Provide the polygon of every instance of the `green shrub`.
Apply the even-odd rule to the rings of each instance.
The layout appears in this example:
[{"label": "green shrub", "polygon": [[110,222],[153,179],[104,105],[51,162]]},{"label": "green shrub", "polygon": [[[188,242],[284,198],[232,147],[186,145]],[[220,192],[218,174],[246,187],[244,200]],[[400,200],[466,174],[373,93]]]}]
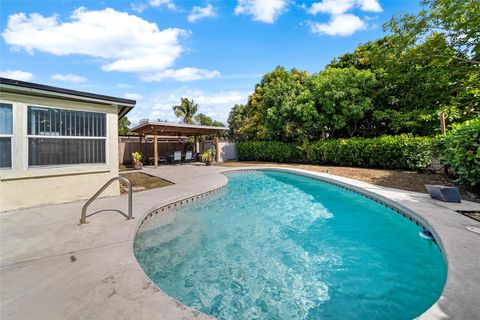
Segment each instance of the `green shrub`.
[{"label": "green shrub", "polygon": [[360,138],[325,140],[299,145],[276,142],[242,142],[237,144],[239,160],[284,162],[293,163],[304,163],[322,165],[334,165],[377,168],[421,170],[429,168],[432,151],[432,143],[434,139],[422,137],[414,137],[407,135],[385,136],[377,138]]},{"label": "green shrub", "polygon": [[438,153],[443,164],[458,178],[457,181],[473,187],[480,187],[480,116],[464,123],[454,126],[452,131],[437,144]]},{"label": "green shrub", "polygon": [[237,143],[237,147],[239,158],[239,160],[248,161],[270,161],[284,163],[286,162],[293,163],[301,162],[303,158],[303,154],[301,149],[298,145],[279,142],[251,141],[246,142]]}]

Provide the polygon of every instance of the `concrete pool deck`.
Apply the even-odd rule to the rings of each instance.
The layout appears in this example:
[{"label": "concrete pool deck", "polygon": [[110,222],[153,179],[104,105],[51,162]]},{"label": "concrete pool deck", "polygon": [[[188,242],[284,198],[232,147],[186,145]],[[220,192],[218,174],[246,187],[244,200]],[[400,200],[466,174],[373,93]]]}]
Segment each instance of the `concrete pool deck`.
[{"label": "concrete pool deck", "polygon": [[[144,168],[144,172],[169,180],[175,184],[167,187],[135,193],[133,197],[133,212],[135,219],[127,221],[115,211],[103,212],[89,218],[90,224],[78,226],[83,201],[4,212],[0,213],[0,283],[0,319],[209,319],[210,317],[183,305],[171,298],[150,281],[138,264],[133,254],[133,242],[136,231],[144,216],[162,206],[222,187],[229,181],[221,172],[235,170],[235,168],[195,166],[194,165]],[[330,180],[338,184],[347,184],[354,188],[359,188],[388,202],[395,201],[407,211],[413,211],[417,219],[433,227],[439,237],[448,262],[447,282],[441,297],[421,318],[426,319],[471,319],[480,318],[480,305],[477,300],[480,293],[480,234],[469,231],[465,227],[480,227],[480,223],[452,211],[457,210],[480,210],[480,204],[465,201],[460,204],[448,204],[430,199],[429,195],[382,187],[333,175],[298,169],[274,168]],[[126,196],[99,199],[92,204],[89,212],[107,208],[126,210]]]}]

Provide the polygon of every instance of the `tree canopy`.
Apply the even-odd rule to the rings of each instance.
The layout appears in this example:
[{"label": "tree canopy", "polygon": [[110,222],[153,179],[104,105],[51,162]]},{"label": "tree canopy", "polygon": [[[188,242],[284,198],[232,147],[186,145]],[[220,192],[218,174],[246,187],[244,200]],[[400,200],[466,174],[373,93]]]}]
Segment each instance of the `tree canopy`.
[{"label": "tree canopy", "polygon": [[229,121],[232,137],[239,140],[266,140],[290,142],[299,142],[330,138],[353,137],[372,137],[387,134],[409,133],[420,137],[439,133],[438,116],[441,111],[445,113],[449,124],[466,121],[478,115],[480,110],[480,3],[476,0],[422,0],[423,9],[417,14],[409,14],[392,18],[383,28],[391,34],[380,39],[359,45],[354,51],[336,58],[323,70],[311,75],[304,71],[293,69],[289,71],[280,66],[263,76],[245,106],[236,105],[230,112]]},{"label": "tree canopy", "polygon": [[[421,0],[422,10],[416,14],[407,14],[397,17],[393,17],[389,22],[384,25],[384,30],[391,31],[398,40],[399,48],[403,48],[420,44],[424,39],[429,37],[434,33],[442,34],[447,43],[447,45],[455,50],[455,54],[449,57],[464,62],[480,65],[480,2],[477,0]],[[443,57],[442,53],[436,52],[431,56]]]},{"label": "tree canopy", "polygon": [[195,116],[195,120],[198,124],[208,126],[218,126],[223,127],[224,125],[224,124],[216,120],[215,120],[208,116],[202,113],[200,113]]},{"label": "tree canopy", "polygon": [[183,97],[182,96],[180,104],[178,105],[173,106],[172,108],[176,116],[180,118],[182,123],[191,124],[195,124],[194,117],[198,110],[198,104],[193,101],[194,100],[190,99]]},{"label": "tree canopy", "polygon": [[119,120],[118,123],[118,134],[119,136],[123,136],[131,134],[130,131],[129,127],[131,124],[131,123],[125,115],[124,117]]}]

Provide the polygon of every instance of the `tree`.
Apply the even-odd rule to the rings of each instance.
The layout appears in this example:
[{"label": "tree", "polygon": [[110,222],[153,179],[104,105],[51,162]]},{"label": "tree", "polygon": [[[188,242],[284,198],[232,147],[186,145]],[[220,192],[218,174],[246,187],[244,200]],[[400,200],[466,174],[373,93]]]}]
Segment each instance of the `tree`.
[{"label": "tree", "polygon": [[[449,80],[449,92],[453,98],[451,102],[445,105],[450,122],[458,122],[470,119],[480,112],[480,2],[476,0],[422,0],[423,9],[417,14],[408,14],[392,18],[390,22],[384,25],[384,30],[392,32],[392,36],[395,40],[395,49],[397,53],[421,46],[433,38],[443,38],[445,50],[433,50],[423,54],[431,60],[442,60],[449,69],[442,74],[451,74],[455,79]],[[438,67],[435,71],[442,71]]]},{"label": "tree", "polygon": [[254,94],[250,95],[247,104],[247,112],[245,124],[238,130],[246,139],[261,140],[269,140],[293,142],[307,140],[311,138],[315,131],[315,122],[316,112],[310,105],[300,106],[297,102],[298,97],[304,89],[309,76],[307,72],[294,69],[288,71],[284,68],[280,66],[271,72],[264,75],[260,83],[256,85]]},{"label": "tree", "polygon": [[[208,116],[202,113],[199,113],[199,114],[195,116],[195,119],[198,124],[207,126],[211,126],[224,127],[224,124],[220,122],[215,120]],[[225,138],[227,137],[227,133],[221,132],[223,133],[218,133],[215,135],[210,135],[204,136],[199,138],[199,141],[203,141],[206,137],[207,140],[211,140],[216,136],[221,138]]]},{"label": "tree", "polygon": [[[448,46],[455,49],[456,54],[450,58],[477,65],[480,65],[480,2],[477,0],[422,0],[423,9],[417,14],[405,14],[399,17],[393,17],[388,23],[384,25],[384,30],[393,32],[393,35],[397,38],[400,49],[417,45],[434,33],[440,33],[447,40]],[[443,57],[442,53],[432,53],[433,56]]]},{"label": "tree", "polygon": [[245,106],[232,109],[229,118],[232,138],[248,140],[265,140],[289,142],[301,142],[320,138],[357,136],[370,137],[386,134],[410,133],[424,136],[433,135],[439,132],[438,113],[445,113],[449,124],[466,121],[480,114],[480,2],[476,0],[422,0],[423,9],[417,14],[408,14],[394,18],[383,27],[390,35],[358,46],[353,53],[347,53],[333,60],[325,70],[311,76],[307,72],[294,69],[289,71],[280,66],[263,76]]},{"label": "tree", "polygon": [[362,121],[373,108],[373,93],[377,87],[377,81],[374,74],[368,70],[357,70],[352,67],[343,69],[331,68],[312,76],[305,72],[294,69],[287,71],[282,67],[278,67],[273,71],[266,74],[255,88],[255,92],[249,96],[247,106],[234,106],[229,116],[229,125],[231,129],[231,136],[237,140],[265,140],[301,143],[328,137],[352,136],[364,126]]},{"label": "tree", "polygon": [[231,110],[228,117],[229,134],[229,138],[236,141],[240,141],[245,140],[245,136],[241,133],[240,129],[244,126],[247,120],[247,106],[245,105],[236,104]]},{"label": "tree", "polygon": [[180,118],[182,123],[191,124],[195,124],[194,117],[198,110],[198,104],[193,101],[193,100],[186,98],[181,98],[181,101],[180,105],[176,105],[172,107],[173,110],[176,116]]},{"label": "tree", "polygon": [[345,136],[352,137],[362,126],[362,122],[366,115],[373,110],[373,94],[379,84],[373,73],[368,70],[358,70],[352,67],[340,69],[338,68],[328,68],[324,71],[312,76],[309,82],[309,92],[305,94],[303,98],[306,104],[313,104],[317,111],[320,126],[324,136],[333,137]]},{"label": "tree", "polygon": [[129,127],[131,124],[131,123],[125,115],[124,117],[119,120],[118,123],[118,135],[121,136],[130,135],[130,131]]},{"label": "tree", "polygon": [[195,116],[195,119],[198,124],[208,126],[218,126],[223,127],[224,125],[224,124],[216,120],[214,120],[210,117],[202,113],[199,113],[199,114]]},{"label": "tree", "polygon": [[390,36],[361,45],[355,49],[354,53],[342,55],[338,59],[334,59],[329,66],[340,68],[353,67],[360,70],[369,70],[374,73],[380,85],[374,96],[374,113],[369,125],[375,135],[384,134],[412,133],[416,135],[432,135],[438,131],[438,114],[446,111],[448,123],[460,122],[472,117],[479,108],[479,90],[476,81],[480,74],[478,66],[453,58],[459,53],[449,45],[443,34],[437,33],[432,33],[419,44],[399,50],[398,37]]}]

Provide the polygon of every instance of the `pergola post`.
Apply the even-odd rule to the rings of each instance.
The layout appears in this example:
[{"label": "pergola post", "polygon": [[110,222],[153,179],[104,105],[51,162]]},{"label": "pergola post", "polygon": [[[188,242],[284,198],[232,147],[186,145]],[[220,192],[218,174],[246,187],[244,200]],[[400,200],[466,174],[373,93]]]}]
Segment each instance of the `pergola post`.
[{"label": "pergola post", "polygon": [[143,156],[144,156],[143,153],[143,138],[142,134],[139,134],[139,150],[142,155]]},{"label": "pergola post", "polygon": [[194,153],[196,154],[198,152],[198,148],[197,144],[198,144],[197,140],[197,136],[195,134],[194,136]]},{"label": "pergola post", "polygon": [[157,130],[154,130],[154,165],[156,169],[158,166],[158,151],[157,134]]},{"label": "pergola post", "polygon": [[215,150],[215,161],[218,161],[219,157],[219,150],[218,137],[216,137],[214,138]]}]

